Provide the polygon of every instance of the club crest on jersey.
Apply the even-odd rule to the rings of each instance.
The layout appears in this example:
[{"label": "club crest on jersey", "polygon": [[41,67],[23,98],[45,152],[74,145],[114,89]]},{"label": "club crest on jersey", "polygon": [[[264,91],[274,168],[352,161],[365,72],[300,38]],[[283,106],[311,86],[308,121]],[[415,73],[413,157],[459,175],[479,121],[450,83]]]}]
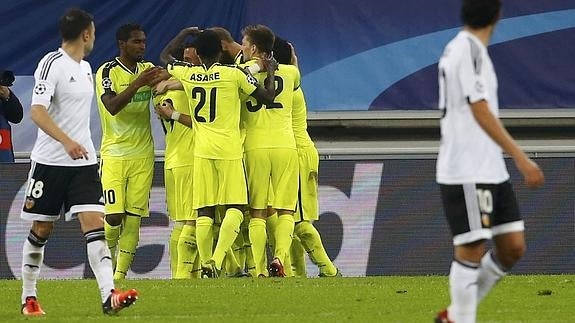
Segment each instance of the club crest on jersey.
[{"label": "club crest on jersey", "polygon": [[485,213],[481,214],[481,219],[483,227],[489,228],[491,226],[489,214],[483,214]]},{"label": "club crest on jersey", "polygon": [[104,89],[110,89],[112,85],[112,80],[109,78],[107,77],[102,79],[102,83],[101,83]]},{"label": "club crest on jersey", "polygon": [[34,199],[30,197],[28,197],[25,202],[25,208],[28,209],[32,209],[34,207],[35,203]]},{"label": "club crest on jersey", "polygon": [[34,93],[38,95],[41,95],[45,93],[47,89],[45,84],[41,83],[39,83],[35,85],[34,89]]}]

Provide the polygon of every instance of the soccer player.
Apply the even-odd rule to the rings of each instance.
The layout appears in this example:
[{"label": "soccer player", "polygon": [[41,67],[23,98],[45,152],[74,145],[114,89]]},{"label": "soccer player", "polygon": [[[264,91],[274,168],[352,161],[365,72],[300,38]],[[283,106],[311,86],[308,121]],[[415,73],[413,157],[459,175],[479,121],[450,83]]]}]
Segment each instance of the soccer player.
[{"label": "soccer player", "polygon": [[[319,277],[332,277],[340,275],[338,270],[330,259],[325,250],[319,233],[312,223],[319,219],[318,190],[319,154],[307,131],[307,110],[303,91],[300,86],[295,92],[293,98],[292,122],[299,160],[299,184],[298,205],[295,214],[295,223],[294,234],[300,240],[292,244],[292,263],[300,270],[296,271],[297,276],[305,275],[302,271],[306,264],[301,264],[301,258],[297,256],[298,252],[294,249],[302,245],[312,261],[319,268]],[[276,36],[273,52],[276,59],[280,64],[291,64],[297,66],[297,57],[293,48],[288,42]]]},{"label": "soccer player", "polygon": [[95,28],[92,16],[81,9],[70,9],[60,19],[59,28],[62,39],[61,48],[45,55],[40,61],[34,74],[35,84],[32,95],[31,118],[39,128],[37,138],[31,154],[31,165],[25,202],[21,215],[22,219],[34,221],[23,247],[22,272],[22,314],[26,316],[41,316],[45,314],[37,299],[36,285],[44,256],[44,248],[64,205],[66,221],[77,217],[86,240],[88,260],[99,287],[104,314],[113,314],[133,303],[138,297],[136,290],[120,291],[114,287],[112,263],[109,250],[106,246],[102,219],[104,209],[101,184],[98,174],[96,154],[90,132],[90,109],[94,91],[91,65],[83,59],[92,51],[95,39]]},{"label": "soccer player", "polygon": [[[265,82],[265,89],[258,85],[256,79],[236,66],[222,65],[218,63],[222,53],[221,43],[215,32],[207,30],[199,34],[193,42],[203,65],[194,65],[178,62],[168,64],[168,72],[178,80],[171,89],[185,89],[189,99],[192,114],[192,126],[195,130],[194,163],[193,208],[198,210],[198,217],[196,223],[196,238],[202,266],[202,277],[216,277],[217,270],[221,270],[224,258],[236,237],[243,218],[243,206],[247,204],[247,190],[242,159],[242,149],[239,125],[240,115],[240,93],[245,93],[264,103],[272,103],[275,95],[274,74],[277,64],[273,61],[265,61],[268,77]],[[215,208],[219,205],[226,206],[216,247],[212,254],[213,237],[212,229],[215,213]]]},{"label": "soccer player", "polygon": [[160,68],[155,67],[152,63],[143,61],[146,44],[146,36],[141,26],[134,24],[128,24],[120,26],[116,34],[119,56],[104,64],[98,69],[96,77],[96,93],[103,133],[101,148],[101,172],[105,203],[105,222],[106,240],[115,261],[115,279],[124,279],[135,255],[138,243],[141,218],[149,216],[149,196],[153,177],[154,155],[149,108],[152,86],[161,80]]},{"label": "soccer player", "polygon": [[[501,12],[501,0],[463,0],[461,16],[464,27],[447,45],[439,62],[439,107],[443,114],[441,120],[441,140],[437,164],[436,180],[439,184],[444,210],[453,236],[454,254],[449,276],[451,303],[448,308],[437,315],[436,322],[476,322],[477,305],[493,287],[513,266],[525,252],[524,226],[502,154],[502,150],[512,157],[528,186],[535,187],[543,184],[544,176],[537,164],[527,157],[498,120],[497,77],[486,47],[489,42]],[[493,238],[494,247],[486,252],[486,240]]]},{"label": "soccer player", "polygon": [[[166,146],[165,151],[164,174],[168,215],[175,222],[170,237],[169,251],[172,277],[178,279],[195,278],[199,277],[199,257],[197,257],[197,247],[195,234],[197,213],[191,207],[192,196],[193,174],[193,132],[191,128],[191,114],[186,93],[180,89],[176,91],[169,91],[162,95],[154,96],[154,104],[157,112],[160,117],[165,134]],[[171,54],[170,47],[177,48],[187,35],[190,28],[186,28],[170,41],[162,53],[162,61],[176,62],[176,60]],[[188,43],[184,47],[183,55],[184,61],[193,64],[201,64],[192,44]],[[169,105],[170,113],[163,116],[162,112],[167,110]],[[162,81],[157,85],[156,89],[163,85]],[[190,30],[198,30],[195,26]]]},{"label": "soccer player", "polygon": [[175,222],[170,241],[170,254],[172,277],[178,279],[191,278],[197,251],[195,235],[195,223],[196,215],[192,208],[191,203],[193,180],[193,134],[187,97],[185,92],[181,90],[168,91],[164,94],[155,97],[154,101],[157,111],[162,106],[170,105],[173,111],[167,118],[161,118],[162,126],[166,136],[164,171],[167,207],[169,218]]},{"label": "soccer player", "polygon": [[[246,98],[242,112],[242,122],[246,131],[244,146],[248,183],[251,219],[249,225],[249,237],[258,276],[265,275],[266,261],[265,245],[267,238],[266,219],[268,215],[267,210],[269,205],[277,210],[278,218],[274,236],[274,251],[273,259],[269,266],[270,275],[283,277],[285,274],[283,264],[289,252],[294,228],[294,212],[297,200],[298,174],[298,159],[292,124],[292,105],[294,92],[300,85],[300,75],[296,66],[280,64],[275,76],[276,88],[276,97],[273,104],[264,105]],[[246,66],[270,55],[273,48],[274,34],[268,27],[261,25],[246,26],[243,31],[242,48]],[[256,78],[262,80],[267,76],[263,73],[255,73]],[[270,186],[271,184],[273,198],[270,205]]]}]

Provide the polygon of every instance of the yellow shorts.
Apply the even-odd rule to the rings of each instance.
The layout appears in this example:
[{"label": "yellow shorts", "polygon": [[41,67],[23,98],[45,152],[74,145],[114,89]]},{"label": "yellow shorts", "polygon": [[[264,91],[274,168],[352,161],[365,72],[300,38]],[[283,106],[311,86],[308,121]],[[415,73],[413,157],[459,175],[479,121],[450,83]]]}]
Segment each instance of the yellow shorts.
[{"label": "yellow shorts", "polygon": [[318,192],[318,180],[319,158],[317,149],[313,146],[298,149],[299,165],[299,179],[300,183],[299,190],[299,197],[297,209],[294,215],[295,221],[299,222],[303,220],[313,221],[319,219]]},{"label": "yellow shorts", "polygon": [[105,203],[105,213],[110,214],[129,213],[145,217],[149,217],[149,199],[153,177],[154,163],[154,157],[131,160],[109,159],[103,158],[100,163],[101,178]]},{"label": "yellow shorts", "polygon": [[183,166],[170,169],[165,169],[165,182],[166,194],[167,208],[170,219],[174,221],[184,221],[195,220],[197,217],[197,211],[193,210],[192,206],[193,172],[193,166]]},{"label": "yellow shorts", "polygon": [[[294,211],[296,207],[298,188],[298,172],[297,150],[293,149],[274,148],[272,149],[255,149],[245,153],[246,167],[248,178],[248,187],[250,207],[256,209],[266,209],[268,205],[278,209]],[[270,194],[270,184],[272,189]],[[273,198],[269,197],[273,194]]]},{"label": "yellow shorts", "polygon": [[232,160],[227,160],[207,159],[199,157],[194,157],[194,167],[193,176],[194,182],[192,195],[193,199],[192,206],[195,210],[206,207],[218,205],[247,205],[247,187],[244,167],[242,159]]}]

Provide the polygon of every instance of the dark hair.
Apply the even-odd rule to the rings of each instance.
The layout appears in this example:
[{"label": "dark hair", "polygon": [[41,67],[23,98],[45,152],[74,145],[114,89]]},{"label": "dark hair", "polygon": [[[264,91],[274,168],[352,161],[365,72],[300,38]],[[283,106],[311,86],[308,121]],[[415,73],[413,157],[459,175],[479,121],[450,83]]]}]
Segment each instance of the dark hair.
[{"label": "dark hair", "polygon": [[241,34],[249,38],[250,42],[254,44],[259,51],[268,54],[272,52],[275,36],[271,29],[266,26],[262,25],[251,25],[244,28]]},{"label": "dark hair", "polygon": [[461,11],[461,19],[464,25],[466,25],[472,28],[482,28],[496,23],[499,17],[502,4],[501,5],[501,0],[463,0]]},{"label": "dark hair", "polygon": [[93,16],[85,11],[81,9],[77,8],[71,8],[66,11],[64,15],[60,18],[59,25],[59,29],[61,37],[65,41],[69,41],[77,39],[83,31],[87,29],[91,25],[93,21]]},{"label": "dark hair", "polygon": [[281,38],[276,36],[275,39],[273,49],[273,55],[279,64],[284,64],[288,65],[291,64],[292,52],[291,48],[287,41]]},{"label": "dark hair", "polygon": [[215,31],[209,30],[204,30],[196,36],[194,40],[191,45],[196,48],[196,52],[200,57],[205,58],[213,58],[222,52],[221,42],[219,37]]},{"label": "dark hair", "polygon": [[212,27],[208,29],[211,30],[215,32],[221,40],[227,42],[227,43],[231,43],[235,41],[234,40],[229,31],[226,29],[222,27]]},{"label": "dark hair", "polygon": [[144,31],[141,25],[132,23],[128,23],[121,26],[117,29],[116,36],[116,40],[119,41],[127,41],[130,37],[132,31]]}]

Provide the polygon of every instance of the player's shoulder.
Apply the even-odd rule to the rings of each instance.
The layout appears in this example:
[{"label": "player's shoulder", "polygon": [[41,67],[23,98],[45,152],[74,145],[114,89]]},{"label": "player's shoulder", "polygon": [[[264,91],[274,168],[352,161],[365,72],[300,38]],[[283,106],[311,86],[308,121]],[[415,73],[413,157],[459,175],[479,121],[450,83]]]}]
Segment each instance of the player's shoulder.
[{"label": "player's shoulder", "polygon": [[49,74],[57,76],[62,73],[53,72],[62,68],[58,67],[66,61],[63,59],[64,55],[61,51],[57,50],[58,51],[53,51],[48,53],[42,58],[38,64],[37,70],[39,79],[46,80]]},{"label": "player's shoulder", "polygon": [[111,60],[106,61],[100,65],[97,71],[98,74],[102,74],[105,70],[108,74],[112,69],[116,68],[119,68],[120,66],[120,65],[115,58]]},{"label": "player's shoulder", "polygon": [[169,62],[168,62],[166,66],[167,68],[184,67],[189,67],[198,66],[194,64],[179,60],[173,60]]},{"label": "player's shoulder", "polygon": [[138,68],[141,72],[142,71],[146,69],[154,67],[155,65],[154,63],[147,61],[141,61],[143,62],[138,62]]},{"label": "player's shoulder", "polygon": [[296,77],[298,77],[300,73],[298,68],[296,66],[288,64],[278,64],[278,73],[280,73],[290,75]]}]

